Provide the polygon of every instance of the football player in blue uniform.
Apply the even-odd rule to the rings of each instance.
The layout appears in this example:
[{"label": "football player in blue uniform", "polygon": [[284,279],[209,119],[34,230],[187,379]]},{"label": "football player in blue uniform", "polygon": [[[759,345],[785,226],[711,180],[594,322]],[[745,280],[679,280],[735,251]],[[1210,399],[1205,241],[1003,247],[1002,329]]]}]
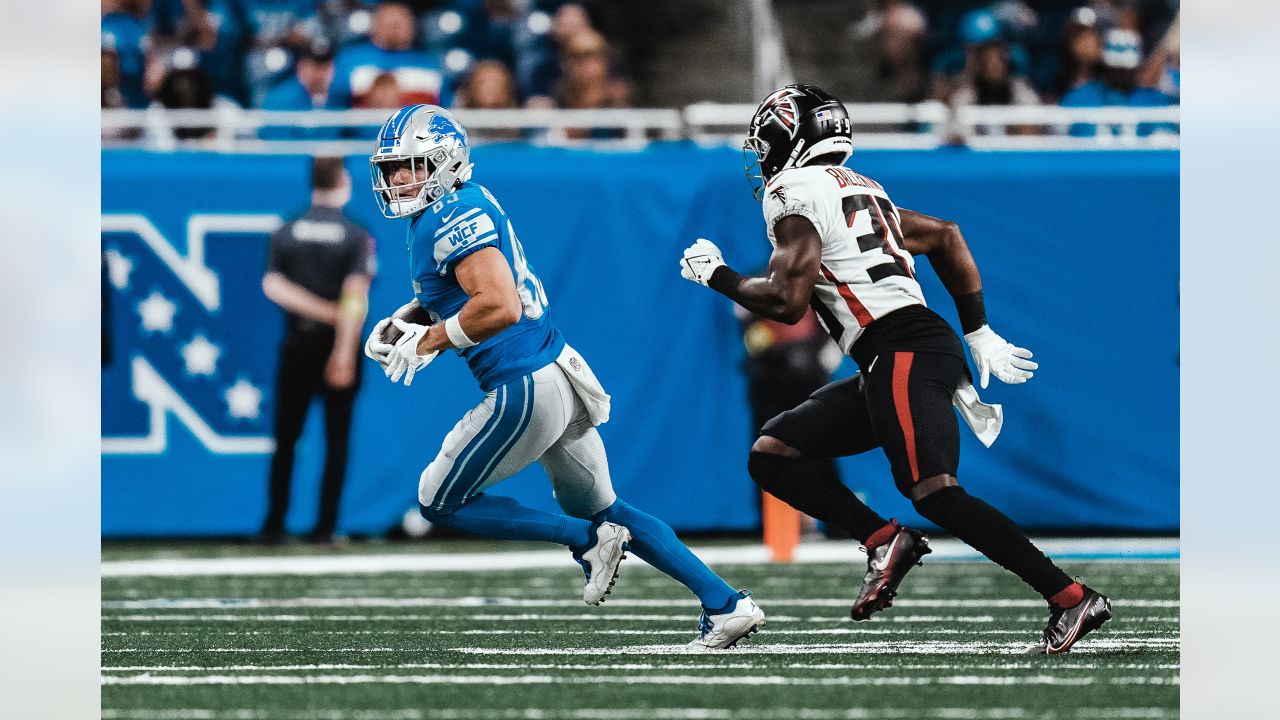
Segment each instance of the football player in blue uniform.
[{"label": "football player in blue uniform", "polygon": [[[374,195],[387,218],[408,218],[408,255],[415,300],[429,316],[429,324],[418,324],[394,317],[379,321],[366,343],[366,353],[381,364],[391,381],[407,384],[443,350],[453,349],[464,358],[486,395],[446,436],[440,452],[420,476],[419,499],[423,516],[436,524],[492,538],[547,541],[567,546],[586,573],[583,601],[595,606],[610,592],[626,548],[686,586],[700,599],[703,611],[694,647],[727,648],[764,624],[764,614],[747,593],[730,587],[682,544],[666,524],[619,499],[612,488],[605,451],[595,426],[607,420],[610,400],[579,353],[570,347],[548,316],[548,295],[531,267],[507,215],[488,189],[470,180],[472,168],[466,131],[450,113],[434,105],[411,105],[398,111],[381,127],[376,149],[370,160]],[[564,514],[548,513],[483,491],[536,461],[544,467]],[[383,332],[392,322],[403,334],[392,342],[385,342]]]}]

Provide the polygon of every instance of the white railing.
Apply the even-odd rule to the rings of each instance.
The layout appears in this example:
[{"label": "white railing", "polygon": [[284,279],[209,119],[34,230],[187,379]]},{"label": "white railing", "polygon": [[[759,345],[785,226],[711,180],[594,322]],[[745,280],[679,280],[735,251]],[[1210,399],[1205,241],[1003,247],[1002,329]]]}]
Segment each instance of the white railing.
[{"label": "white railing", "polygon": [[[1179,107],[1128,108],[1064,108],[1053,106],[973,106],[954,109],[936,101],[916,104],[865,103],[848,105],[857,148],[934,148],[958,141],[976,149],[1178,148]],[[294,111],[245,110],[230,105],[207,110],[106,110],[102,112],[103,148],[138,148],[159,151],[194,149],[233,153],[306,153],[355,154],[367,152],[376,131],[387,117],[388,110]],[[584,110],[528,109],[455,111],[475,141],[520,140],[538,144],[566,145],[604,142],[632,147],[654,140],[690,139],[703,144],[740,144],[755,105],[698,103],[682,109],[606,109]],[[336,129],[337,139],[277,139],[280,130]],[[174,131],[199,131],[199,138],[179,138]]]},{"label": "white railing", "polygon": [[[942,128],[948,118],[948,108],[938,101],[917,104],[868,103],[848,105],[855,145],[859,147],[910,148],[931,148],[944,143]],[[700,103],[686,107],[683,113],[690,138],[703,142],[728,139],[738,145],[745,136],[746,123],[756,110],[756,105]]]},{"label": "white railing", "polygon": [[1120,107],[1072,108],[1053,106],[966,106],[955,111],[953,127],[968,146],[979,149],[1125,149],[1140,148],[1165,149],[1179,147],[1180,108],[1176,106],[1162,107]]}]

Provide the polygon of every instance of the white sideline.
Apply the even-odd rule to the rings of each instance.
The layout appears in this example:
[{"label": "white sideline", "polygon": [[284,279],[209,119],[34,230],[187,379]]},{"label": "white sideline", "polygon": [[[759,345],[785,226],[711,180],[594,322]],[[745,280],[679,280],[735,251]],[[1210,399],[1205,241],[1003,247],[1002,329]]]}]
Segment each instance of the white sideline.
[{"label": "white sideline", "polygon": [[[382,635],[395,636],[418,635],[443,636],[498,636],[527,635],[542,636],[551,635],[574,636],[630,635],[643,636],[669,635],[682,636],[692,634],[692,630],[640,628],[627,629],[595,628],[578,630],[493,628],[457,630],[439,629],[337,630],[308,630],[308,635]],[[784,629],[769,629],[770,636],[857,636],[898,635],[903,631],[899,628],[875,627],[841,627],[836,628]],[[997,635],[1026,636],[1026,629],[977,629],[937,628],[926,631],[931,635],[991,636]],[[1113,630],[1109,636],[1132,638],[1167,634],[1167,630]],[[202,631],[150,632],[144,634],[156,637],[192,635],[207,638],[213,633]],[[236,631],[221,631],[218,636],[241,635]],[[145,633],[123,633],[125,637],[139,636]],[[259,635],[265,631],[249,631],[242,634]],[[101,652],[116,652],[116,649],[105,649]]]},{"label": "white sideline", "polygon": [[[515,615],[461,615],[429,613],[364,615],[360,614],[275,614],[243,613],[213,614],[187,613],[133,614],[103,614],[102,620],[113,623],[178,623],[187,622],[210,623],[293,623],[298,622],[338,624],[351,624],[428,622],[437,623],[464,620],[469,622],[502,623],[538,621],[587,622],[617,621],[638,624],[654,622],[671,623],[688,623],[693,615],[691,610],[682,615],[663,616],[667,620],[643,620],[623,614],[578,615],[555,613]],[[1043,612],[1037,614],[1025,614],[997,619],[992,616],[925,616],[884,619],[894,624],[954,624],[1035,623],[1043,621]],[[830,614],[805,618],[770,614],[767,618],[771,628],[778,624],[805,623],[830,625],[834,619]],[[202,629],[198,631],[104,631],[99,634],[104,637],[145,635],[208,634],[214,630]],[[1163,623],[1177,625],[1181,622],[1178,615],[1133,615],[1126,612],[1125,619],[1131,623]],[[363,630],[359,631],[327,630],[322,632],[333,634],[361,632],[367,634],[409,632],[416,631],[398,630]],[[232,634],[236,631],[216,631],[223,634]]]},{"label": "white sideline", "polygon": [[[921,655],[984,654],[1024,656],[1028,643],[887,640],[862,640],[856,643],[790,643],[739,645],[730,651],[734,657],[745,655],[869,655],[881,657],[888,653]],[[1148,650],[1178,650],[1180,645],[1178,638],[1095,638],[1091,637],[1072,648],[1073,656],[1101,652]],[[488,656],[578,656],[597,651],[590,648],[534,648],[454,647],[449,650],[469,655]],[[611,656],[641,655],[648,656],[683,655],[697,652],[684,645],[633,645],[607,649]]]},{"label": "white sideline", "polygon": [[[394,572],[459,572],[574,567],[570,554],[561,549],[549,550],[445,554],[441,553],[349,554],[314,556],[283,556],[224,558],[167,558],[109,561],[101,563],[101,576],[107,577],[156,576],[372,574]],[[1053,557],[1086,557],[1104,559],[1147,558],[1154,557],[1177,559],[1180,541],[1176,538],[1071,538],[1036,541],[1040,548]],[[843,563],[858,560],[863,554],[855,541],[825,541],[800,544],[795,556],[796,563]],[[695,553],[709,564],[761,564],[769,562],[769,549],[763,545],[694,547]],[[930,542],[933,552],[928,560],[968,560],[982,558],[974,550],[956,540],[938,539]]]},{"label": "white sideline", "polygon": [[[101,668],[102,673],[144,672],[149,673],[264,671],[277,672],[333,670],[481,670],[635,671],[714,670],[768,670],[778,668],[775,663],[758,663],[736,662],[709,665],[705,663],[639,663],[578,664],[511,662],[505,663],[424,663],[356,664],[348,663],[271,665],[249,664],[213,666],[177,665],[150,665],[106,666]],[[783,666],[787,669],[844,671],[876,671],[880,670],[917,671],[1031,670],[1035,667],[1029,662],[1003,662],[982,664],[973,663],[961,664],[815,663],[793,663]],[[1057,668],[1061,671],[1126,670],[1180,670],[1180,665],[1175,663],[1073,664]]]},{"label": "white sideline", "polygon": [[[717,708],[652,708],[496,709],[407,708],[392,710],[367,710],[309,709],[304,711],[262,710],[245,708],[218,710],[199,708],[183,708],[155,710],[103,708],[102,720],[923,720],[1013,720],[1038,716],[1015,707],[959,708],[949,707],[915,708],[855,707],[839,710],[821,710],[779,707],[733,710]],[[1099,707],[1077,706],[1072,714],[1059,717],[1095,720],[1155,720],[1178,717],[1177,708],[1147,707]]]},{"label": "white sideline", "polygon": [[[451,598],[409,597],[307,597],[285,598],[162,598],[136,600],[102,601],[102,610],[171,609],[317,608],[420,608],[433,607],[456,608],[491,608],[514,607],[530,608],[581,607],[581,600],[496,597],[472,597]],[[1038,599],[979,598],[959,599],[926,599],[909,598],[893,601],[897,608],[1045,608],[1045,601]],[[769,600],[770,606],[805,607],[846,607],[850,604],[848,598],[779,598]],[[608,601],[610,607],[654,607],[691,608],[689,600],[662,599],[618,598]],[[1179,608],[1179,600],[1164,599],[1119,598],[1115,603],[1134,608]],[[215,616],[200,616],[204,619],[221,619]]]},{"label": "white sideline", "polygon": [[[731,652],[734,657],[745,655],[867,655],[882,656],[886,653],[929,655],[964,654],[1025,655],[1028,642],[870,640],[862,640],[856,643],[767,643],[735,647]],[[296,647],[206,647],[162,651],[171,653],[288,654],[354,653],[369,654],[406,652],[406,647],[346,647],[316,648]],[[1179,650],[1179,639],[1171,637],[1152,638],[1107,636],[1081,643],[1072,649],[1073,656],[1101,651],[1106,652],[1144,650]],[[448,650],[470,655],[529,656],[579,656],[600,653],[600,647],[554,648],[532,648],[459,646]],[[682,644],[665,645],[636,645],[606,648],[609,655],[704,655],[704,651]],[[158,651],[155,647],[143,648],[111,648],[102,650],[103,654],[153,654]]]},{"label": "white sideline", "polygon": [[[818,678],[771,675],[740,676],[702,675],[668,675],[646,676],[607,675],[585,676],[545,675],[466,675],[448,674],[426,675],[214,675],[182,676],[141,674],[130,676],[103,676],[100,681],[105,685],[337,685],[364,684],[481,685],[656,685],[831,686],[904,686],[927,685],[999,686],[1022,685],[1083,686],[1096,684],[1095,677],[1064,677],[1056,675],[1005,676],[985,676],[963,675],[935,677],[894,677],[839,676]],[[1105,682],[1112,684],[1179,684],[1178,677],[1140,676],[1136,677],[1113,677]]]}]

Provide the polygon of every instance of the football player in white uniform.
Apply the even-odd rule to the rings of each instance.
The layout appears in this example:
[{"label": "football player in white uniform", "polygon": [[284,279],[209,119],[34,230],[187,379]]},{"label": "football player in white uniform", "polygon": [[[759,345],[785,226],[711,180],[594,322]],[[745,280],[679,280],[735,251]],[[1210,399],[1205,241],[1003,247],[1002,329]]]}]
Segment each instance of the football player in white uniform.
[{"label": "football player in white uniform", "polygon": [[1001,512],[967,493],[958,483],[959,431],[953,403],[985,444],[991,445],[1003,419],[999,407],[982,403],[976,395],[958,336],[942,318],[927,308],[911,256],[925,254],[954,301],[984,389],[992,375],[1006,383],[1025,383],[1037,367],[1030,352],[1006,342],[987,325],[979,270],[956,224],[896,207],[879,183],[842,166],[853,151],[848,111],[834,96],[810,85],[789,85],[770,94],[753,115],[744,149],[757,198],[762,199],[769,240],[774,248],[765,277],[743,277],[728,267],[716,245],[701,238],[685,251],[680,263],[684,277],[716,290],[757,315],[794,324],[811,305],[835,342],[860,365],[861,374],[823,387],[807,401],[767,422],[750,452],[749,471],[760,487],[808,514],[846,530],[867,547],[869,568],[850,613],[858,621],[890,606],[902,577],[930,551],[924,534],[878,516],[835,478],[806,470],[810,460],[856,454],[880,447],[889,459],[895,484],[921,514],[1015,574],[1049,601],[1050,619],[1034,653],[1060,654],[1112,616],[1108,598],[1074,580],[1054,564]]}]

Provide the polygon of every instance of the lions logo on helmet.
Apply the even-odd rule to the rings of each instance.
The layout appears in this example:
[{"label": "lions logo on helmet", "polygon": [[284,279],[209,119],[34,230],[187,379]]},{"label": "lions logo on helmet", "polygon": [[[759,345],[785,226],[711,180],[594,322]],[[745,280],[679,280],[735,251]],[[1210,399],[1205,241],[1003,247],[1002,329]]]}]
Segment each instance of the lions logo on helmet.
[{"label": "lions logo on helmet", "polygon": [[447,111],[435,105],[418,104],[405,107],[393,114],[381,128],[374,154],[370,158],[373,192],[384,217],[399,218],[415,214],[454,189],[456,185],[469,179],[473,165],[469,159],[469,144],[465,128]]},{"label": "lions logo on helmet", "polygon": [[804,166],[819,158],[826,164],[842,164],[853,151],[851,125],[847,110],[839,100],[822,89],[809,85],[798,84],[784,87],[770,94],[760,105],[751,119],[748,136],[743,145],[745,170],[755,198],[761,200],[765,183],[784,170]]}]

